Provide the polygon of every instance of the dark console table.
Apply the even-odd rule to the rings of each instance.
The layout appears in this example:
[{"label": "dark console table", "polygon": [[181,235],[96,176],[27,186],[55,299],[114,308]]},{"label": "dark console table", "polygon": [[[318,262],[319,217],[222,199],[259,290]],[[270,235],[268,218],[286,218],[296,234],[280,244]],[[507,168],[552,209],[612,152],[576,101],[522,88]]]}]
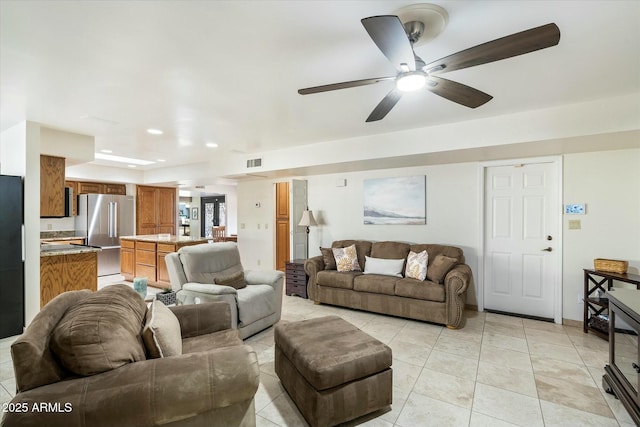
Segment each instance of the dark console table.
[{"label": "dark console table", "polygon": [[[607,392],[615,395],[625,407],[636,425],[640,425],[640,397],[638,392],[640,380],[640,354],[638,335],[640,331],[640,290],[618,288],[608,293],[610,318],[609,327],[609,364],[605,366],[605,373],[603,377],[603,387]],[[620,320],[624,321],[632,330],[620,328]]]},{"label": "dark console table", "polygon": [[586,333],[591,332],[604,339],[608,339],[609,335],[609,324],[608,320],[609,312],[609,301],[605,294],[608,291],[612,289],[614,281],[618,281],[628,283],[635,285],[637,289],[640,289],[640,275],[632,274],[623,274],[613,273],[589,269],[584,269],[584,307],[583,330]]}]

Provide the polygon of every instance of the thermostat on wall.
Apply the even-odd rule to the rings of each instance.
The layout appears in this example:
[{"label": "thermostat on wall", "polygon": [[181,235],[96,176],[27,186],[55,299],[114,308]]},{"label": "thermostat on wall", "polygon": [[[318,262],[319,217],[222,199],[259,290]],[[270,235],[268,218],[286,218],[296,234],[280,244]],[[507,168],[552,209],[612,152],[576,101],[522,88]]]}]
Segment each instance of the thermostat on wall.
[{"label": "thermostat on wall", "polygon": [[566,204],[565,207],[565,214],[585,214],[586,212],[586,205],[584,204]]}]

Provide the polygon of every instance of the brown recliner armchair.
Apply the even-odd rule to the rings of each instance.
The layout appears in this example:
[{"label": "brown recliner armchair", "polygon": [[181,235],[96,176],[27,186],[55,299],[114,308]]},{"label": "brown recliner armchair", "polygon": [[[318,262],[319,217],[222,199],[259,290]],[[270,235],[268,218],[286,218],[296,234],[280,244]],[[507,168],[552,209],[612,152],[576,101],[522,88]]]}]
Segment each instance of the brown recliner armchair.
[{"label": "brown recliner armchair", "polygon": [[[111,286],[96,293],[88,291],[72,291],[61,294],[45,306],[11,348],[16,380],[17,394],[8,404],[1,425],[14,427],[25,426],[69,427],[74,426],[206,426],[222,425],[255,426],[254,396],[259,384],[259,369],[255,352],[239,339],[237,330],[231,329],[231,316],[228,304],[220,302],[174,307],[169,307],[178,319],[182,338],[182,354],[170,357],[148,359],[149,352],[143,348],[139,361],[125,361],[122,366],[92,375],[83,376],[69,372],[63,365],[57,352],[53,350],[57,324],[62,324],[65,313],[86,299],[101,293]],[[146,307],[139,296],[132,290],[125,298],[137,298],[135,309],[142,314],[143,324]],[[114,320],[102,315],[104,329],[112,329],[111,338],[123,332],[112,326]],[[96,307],[96,316],[102,310]]]}]

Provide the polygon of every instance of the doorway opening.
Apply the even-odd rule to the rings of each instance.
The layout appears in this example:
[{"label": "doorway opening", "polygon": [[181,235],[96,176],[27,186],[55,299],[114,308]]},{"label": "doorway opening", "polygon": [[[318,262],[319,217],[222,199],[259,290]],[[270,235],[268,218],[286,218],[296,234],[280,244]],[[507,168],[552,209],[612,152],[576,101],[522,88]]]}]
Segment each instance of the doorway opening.
[{"label": "doorway opening", "polygon": [[226,200],[225,195],[218,195],[220,196],[201,197],[201,236],[208,238],[213,238],[213,227],[226,226],[227,221],[226,212]]}]

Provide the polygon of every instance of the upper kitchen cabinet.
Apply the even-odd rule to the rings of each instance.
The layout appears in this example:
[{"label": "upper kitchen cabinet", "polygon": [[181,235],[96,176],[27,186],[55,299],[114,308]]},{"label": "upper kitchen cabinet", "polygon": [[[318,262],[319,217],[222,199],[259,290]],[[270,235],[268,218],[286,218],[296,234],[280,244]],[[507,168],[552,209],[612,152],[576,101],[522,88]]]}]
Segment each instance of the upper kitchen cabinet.
[{"label": "upper kitchen cabinet", "polygon": [[176,232],[176,188],[144,186],[137,186],[136,195],[136,235],[144,235],[165,233],[174,235]]},{"label": "upper kitchen cabinet", "polygon": [[65,158],[52,156],[40,155],[40,217],[65,217]]}]

